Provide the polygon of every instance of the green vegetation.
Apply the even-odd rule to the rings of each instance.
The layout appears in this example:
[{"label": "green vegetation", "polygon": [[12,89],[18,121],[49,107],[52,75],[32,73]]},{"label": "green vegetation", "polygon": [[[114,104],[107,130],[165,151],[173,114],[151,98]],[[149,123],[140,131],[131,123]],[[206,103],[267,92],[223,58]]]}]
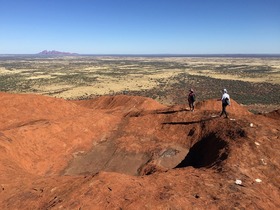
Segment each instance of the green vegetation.
[{"label": "green vegetation", "polygon": [[[68,91],[75,87],[88,87],[105,88],[110,89],[109,94],[117,94],[122,93],[134,95],[140,95],[153,98],[163,103],[170,103],[175,104],[186,103],[187,92],[190,87],[194,88],[197,94],[197,100],[203,100],[213,98],[220,98],[222,89],[227,88],[232,98],[243,104],[280,104],[280,82],[269,82],[271,78],[275,80],[280,77],[280,62],[278,58],[248,58],[244,59],[224,58],[196,58],[180,57],[176,58],[168,57],[108,57],[87,56],[67,57],[0,57],[0,91],[13,92],[33,92],[51,95]],[[122,83],[135,84],[140,90],[131,89],[123,84],[123,88],[114,91],[114,87],[107,88],[112,81],[124,81]],[[94,97],[100,93],[86,93],[77,98]],[[221,78],[217,78],[217,75],[226,75],[236,80],[232,80]],[[142,84],[140,78],[148,78],[144,81],[153,85],[148,87],[147,84]],[[41,89],[51,85],[52,88]],[[257,81],[250,81],[255,78]],[[211,77],[212,73],[215,77]]]}]

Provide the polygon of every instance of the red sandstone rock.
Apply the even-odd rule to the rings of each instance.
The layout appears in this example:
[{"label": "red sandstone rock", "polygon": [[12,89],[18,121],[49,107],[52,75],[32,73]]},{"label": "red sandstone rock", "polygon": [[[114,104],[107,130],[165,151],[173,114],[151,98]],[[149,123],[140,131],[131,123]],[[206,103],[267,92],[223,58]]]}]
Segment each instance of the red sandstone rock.
[{"label": "red sandstone rock", "polygon": [[[197,103],[195,112],[190,112],[181,105],[166,107],[148,98],[129,96],[106,96],[84,101],[70,101],[37,95],[25,95],[0,93],[0,209],[207,209],[279,209],[280,205],[280,157],[280,139],[279,118],[275,117],[280,110],[266,116],[252,114],[233,100],[229,110],[231,120],[218,117],[221,107],[220,101],[212,100]],[[236,185],[235,180],[241,180],[243,185]],[[255,127],[249,127],[251,122]]]}]

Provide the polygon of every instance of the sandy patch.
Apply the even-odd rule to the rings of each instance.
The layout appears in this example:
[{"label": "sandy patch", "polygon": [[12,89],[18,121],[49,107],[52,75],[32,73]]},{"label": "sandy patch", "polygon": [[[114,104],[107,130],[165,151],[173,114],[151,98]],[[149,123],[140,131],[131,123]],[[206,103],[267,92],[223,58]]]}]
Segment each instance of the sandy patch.
[{"label": "sandy patch", "polygon": [[12,73],[12,71],[5,69],[7,68],[0,67],[0,74],[8,74]]},{"label": "sandy patch", "polygon": [[150,89],[156,86],[157,84],[158,83],[139,79],[123,80],[112,80],[109,82],[108,80],[104,80],[100,79],[100,82],[97,84],[92,86],[88,86],[74,87],[61,93],[56,94],[54,95],[59,97],[66,98],[73,98],[86,95],[98,95],[113,94],[117,92],[127,91],[129,90],[134,91],[139,90]]},{"label": "sandy patch", "polygon": [[35,85],[37,86],[33,86],[33,88],[41,92],[47,92],[60,91],[69,89],[73,87],[72,85],[45,85],[41,86],[39,85]]},{"label": "sandy patch", "polygon": [[47,79],[56,78],[54,76],[50,75],[40,75],[36,76],[32,76],[27,78],[28,79],[34,80],[35,79]]},{"label": "sandy patch", "polygon": [[67,75],[67,73],[57,72],[53,73],[51,73],[51,75],[58,76],[62,76]]},{"label": "sandy patch", "polygon": [[266,82],[276,84],[280,84],[280,74],[279,72],[273,73],[267,75],[263,74],[262,77],[247,77],[242,75],[224,74],[220,74],[216,72],[211,70],[208,70],[198,71],[191,70],[187,72],[191,75],[202,76],[206,76],[217,79],[232,80],[244,81],[249,82],[255,82],[253,83],[260,82]]},{"label": "sandy patch", "polygon": [[[98,78],[98,82],[96,84],[88,86],[72,87],[68,89],[66,88],[62,93],[52,94],[55,96],[65,98],[75,98],[80,96],[91,95],[100,95],[113,94],[118,92],[129,91],[138,91],[151,89],[159,85],[158,79],[166,80],[177,75],[179,72],[165,72],[162,74],[147,75],[131,74],[123,78],[115,78],[103,76]],[[54,91],[56,89],[47,89],[50,91]],[[48,91],[45,87],[43,91]]]},{"label": "sandy patch", "polygon": [[14,74],[21,73],[25,71],[27,70],[25,69],[17,69],[9,70],[3,67],[0,67],[0,74]]}]

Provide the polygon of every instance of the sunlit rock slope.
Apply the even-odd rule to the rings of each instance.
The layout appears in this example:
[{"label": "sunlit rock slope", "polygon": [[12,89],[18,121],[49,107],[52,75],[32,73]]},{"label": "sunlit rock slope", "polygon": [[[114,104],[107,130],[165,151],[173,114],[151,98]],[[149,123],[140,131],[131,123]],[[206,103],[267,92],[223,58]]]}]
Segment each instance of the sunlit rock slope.
[{"label": "sunlit rock slope", "polygon": [[0,209],[145,209],[280,209],[280,146],[279,110],[263,115],[254,115],[233,100],[228,110],[231,116],[227,119],[219,116],[221,105],[218,100],[199,101],[194,112],[188,110],[186,105],[164,106],[149,98],[122,95],[114,96],[105,96],[90,100],[72,101],[37,95],[25,95],[0,93]]}]

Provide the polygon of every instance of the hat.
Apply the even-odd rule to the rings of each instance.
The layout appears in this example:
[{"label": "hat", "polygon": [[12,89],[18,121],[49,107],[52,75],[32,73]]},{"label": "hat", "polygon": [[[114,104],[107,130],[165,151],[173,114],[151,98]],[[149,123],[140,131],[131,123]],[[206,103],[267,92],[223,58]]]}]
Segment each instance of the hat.
[{"label": "hat", "polygon": [[223,89],[223,92],[226,93],[227,93],[227,89]]},{"label": "hat", "polygon": [[193,92],[193,89],[192,88],[188,91]]}]

